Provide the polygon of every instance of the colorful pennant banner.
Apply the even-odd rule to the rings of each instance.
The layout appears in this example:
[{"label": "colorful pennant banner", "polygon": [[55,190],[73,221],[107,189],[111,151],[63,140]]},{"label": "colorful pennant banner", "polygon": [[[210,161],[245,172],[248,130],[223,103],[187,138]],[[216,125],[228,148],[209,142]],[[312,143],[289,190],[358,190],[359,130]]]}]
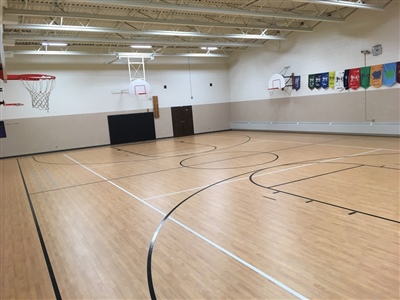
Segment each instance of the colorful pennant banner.
[{"label": "colorful pennant banner", "polygon": [[360,86],[366,89],[370,86],[370,66],[368,66],[360,68],[360,73],[361,79]]},{"label": "colorful pennant banner", "polygon": [[388,63],[383,65],[383,74],[382,81],[383,85],[390,87],[396,83],[396,63]]},{"label": "colorful pennant banner", "polygon": [[315,74],[309,74],[308,79],[308,86],[311,90],[323,88],[326,89],[331,88],[340,91],[349,89],[356,90],[360,87],[366,89],[371,86],[377,88],[381,87],[383,85],[390,87],[396,83],[400,83],[400,62],[393,62],[391,63],[382,64],[371,66],[367,66],[358,68],[348,69],[340,71],[333,71]]},{"label": "colorful pennant banner", "polygon": [[383,65],[381,64],[379,65],[377,65],[371,66],[370,75],[370,83],[372,87],[379,88],[382,84],[382,77]]},{"label": "colorful pennant banner", "polygon": [[360,86],[360,68],[349,69],[349,88],[353,89],[354,90],[358,89]]}]

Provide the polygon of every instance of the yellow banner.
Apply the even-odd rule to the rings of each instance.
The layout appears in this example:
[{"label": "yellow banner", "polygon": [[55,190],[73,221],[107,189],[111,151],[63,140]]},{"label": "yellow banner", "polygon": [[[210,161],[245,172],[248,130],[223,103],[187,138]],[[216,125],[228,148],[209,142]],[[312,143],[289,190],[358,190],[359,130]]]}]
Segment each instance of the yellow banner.
[{"label": "yellow banner", "polygon": [[330,73],[329,71],[329,88],[332,88],[332,90],[335,86],[335,73],[336,73],[335,71],[331,71]]}]

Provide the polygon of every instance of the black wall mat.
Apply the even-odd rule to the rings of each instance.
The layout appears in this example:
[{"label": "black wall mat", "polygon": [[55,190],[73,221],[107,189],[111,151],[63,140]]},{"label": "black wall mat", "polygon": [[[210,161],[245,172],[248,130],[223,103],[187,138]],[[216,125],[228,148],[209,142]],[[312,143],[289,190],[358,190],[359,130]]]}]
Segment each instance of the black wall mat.
[{"label": "black wall mat", "polygon": [[109,131],[111,144],[119,144],[126,143],[149,140],[153,140],[156,138],[155,133],[154,115],[152,111],[147,113],[124,114],[122,115],[108,115],[108,121]]},{"label": "black wall mat", "polygon": [[0,121],[0,138],[5,138],[6,136],[5,126],[4,121]]}]

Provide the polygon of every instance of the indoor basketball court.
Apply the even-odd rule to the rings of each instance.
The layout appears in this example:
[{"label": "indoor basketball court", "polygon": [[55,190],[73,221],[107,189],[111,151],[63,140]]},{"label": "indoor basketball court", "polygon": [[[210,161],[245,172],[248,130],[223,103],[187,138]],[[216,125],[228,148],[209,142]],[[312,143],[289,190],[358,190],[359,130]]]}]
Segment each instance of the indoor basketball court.
[{"label": "indoor basketball court", "polygon": [[[18,226],[19,230],[9,237],[13,242],[2,247],[6,253],[28,246],[30,257],[19,257],[19,264],[26,260],[30,261],[26,279],[41,287],[39,295],[18,288],[7,296],[13,298],[52,298],[55,281],[59,295],[67,299],[109,298],[116,299],[148,299],[150,289],[152,298],[169,299],[255,298],[306,299],[366,298],[377,299],[382,295],[396,299],[399,273],[399,202],[399,138],[235,131],[226,131],[186,137],[30,156],[3,161],[3,185],[7,194],[19,190],[19,209],[1,219],[15,226],[32,213],[26,204],[28,196],[38,227],[23,222]],[[40,255],[41,246],[38,240],[31,240],[39,227],[48,258],[47,265]],[[8,200],[2,206],[6,211],[13,205]],[[40,277],[32,275],[41,270]],[[53,282],[47,273],[54,274]]]},{"label": "indoor basketball court", "polygon": [[0,137],[1,235],[0,299],[400,299],[400,90],[399,1],[336,1],[323,0],[233,1],[80,1],[8,0],[1,3]]}]

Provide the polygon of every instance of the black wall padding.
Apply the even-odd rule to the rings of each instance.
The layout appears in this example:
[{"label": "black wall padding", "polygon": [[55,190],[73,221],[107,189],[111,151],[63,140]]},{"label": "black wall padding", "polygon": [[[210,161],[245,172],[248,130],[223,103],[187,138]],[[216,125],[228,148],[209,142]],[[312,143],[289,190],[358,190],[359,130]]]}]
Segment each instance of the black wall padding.
[{"label": "black wall padding", "polygon": [[5,138],[6,136],[5,126],[4,121],[0,121],[0,138]]},{"label": "black wall padding", "polygon": [[110,139],[111,144],[118,144],[134,142],[149,140],[155,140],[155,132],[154,115],[152,111],[147,113],[124,114],[122,115],[109,115],[108,120]]}]

